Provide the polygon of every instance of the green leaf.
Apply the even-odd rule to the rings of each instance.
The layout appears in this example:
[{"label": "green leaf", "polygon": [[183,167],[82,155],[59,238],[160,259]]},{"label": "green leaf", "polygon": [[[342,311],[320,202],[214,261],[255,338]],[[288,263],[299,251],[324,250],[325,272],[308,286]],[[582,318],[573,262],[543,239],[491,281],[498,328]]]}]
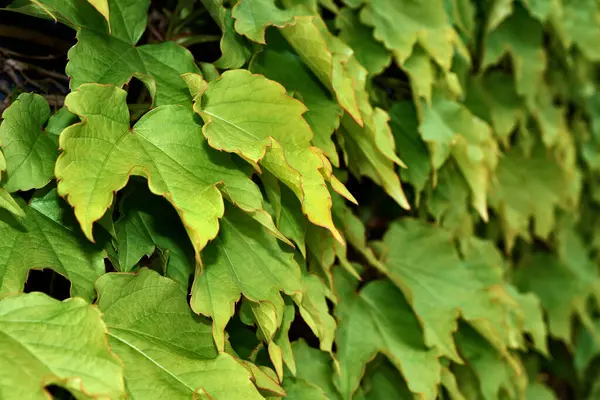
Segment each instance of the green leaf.
[{"label": "green leaf", "polygon": [[393,104],[389,112],[391,118],[390,125],[397,147],[398,154],[402,160],[406,163],[408,169],[401,169],[400,174],[401,178],[412,184],[418,193],[423,190],[429,178],[431,171],[431,165],[429,153],[426,145],[421,138],[418,129],[418,123],[417,111],[412,103],[405,101]]},{"label": "green leaf", "polygon": [[464,102],[473,114],[489,123],[493,128],[493,133],[504,145],[508,145],[508,139],[520,122],[524,121],[526,113],[525,106],[516,91],[514,81],[512,76],[506,72],[494,70],[488,72],[483,76],[470,79],[467,88],[467,97]]},{"label": "green leaf", "polygon": [[501,277],[495,270],[498,266],[489,260],[489,254],[479,257],[471,256],[464,260],[460,258],[448,231],[427,224],[421,221],[406,218],[392,224],[383,239],[388,248],[385,259],[389,277],[405,294],[423,325],[426,345],[438,348],[441,353],[456,361],[461,362],[454,344],[453,335],[457,328],[458,315],[470,322],[493,343],[501,350],[510,344],[511,331],[507,329],[509,318],[506,306],[514,301],[501,285]]},{"label": "green leaf", "polygon": [[362,127],[346,114],[342,119],[342,129],[337,131],[340,145],[344,151],[346,164],[351,172],[358,177],[366,176],[382,187],[400,206],[406,209],[411,208],[401,186],[399,178],[395,171],[396,165],[405,166],[396,154],[394,138],[388,124],[389,115],[381,109],[372,107],[365,89],[367,76],[366,70],[357,63],[348,63],[348,68],[352,67],[356,85],[357,100],[365,122]]},{"label": "green leaf", "polygon": [[170,252],[166,266],[166,276],[180,283],[181,287],[187,291],[190,276],[193,272],[195,267],[194,250],[176,211],[170,206],[166,200],[153,195],[144,184],[136,184],[125,194],[123,202],[119,208],[121,217],[115,224],[117,243],[116,248],[121,272],[128,272],[133,270],[143,256],[150,256],[157,250]]},{"label": "green leaf", "polygon": [[232,70],[224,73],[220,79],[206,84],[206,89],[195,96],[194,110],[201,115],[205,122],[203,133],[208,139],[210,146],[216,149],[239,154],[259,171],[261,166],[268,170],[291,189],[301,201],[303,212],[312,223],[329,229],[339,242],[343,243],[343,239],[333,224],[330,211],[331,198],[323,177],[330,167],[326,158],[317,148],[311,146],[312,133],[309,125],[301,116],[307,109],[302,103],[289,97],[282,86],[259,75],[253,75],[243,70]]},{"label": "green leaf", "polygon": [[96,8],[96,9],[107,21],[110,24],[109,0],[88,0],[88,2]]},{"label": "green leaf", "polygon": [[314,132],[313,144],[325,153],[333,165],[339,166],[339,159],[335,145],[330,136],[339,127],[342,111],[336,102],[332,100],[321,84],[315,79],[313,74],[303,66],[299,57],[284,48],[275,47],[271,44],[275,41],[270,39],[270,47],[255,56],[250,65],[250,70],[255,73],[262,74],[269,79],[276,81],[282,84],[288,92],[302,101],[308,109],[303,115]]},{"label": "green leaf", "polygon": [[403,64],[411,54],[415,45],[419,43],[434,60],[445,70],[449,70],[454,52],[455,43],[459,41],[457,34],[448,23],[442,0],[436,0],[425,3],[406,0],[374,0],[367,2],[360,15],[362,21],[368,25],[374,27],[374,34],[376,39],[384,43],[387,48],[392,51],[398,63]]},{"label": "green leaf", "polygon": [[123,364],[109,349],[106,339],[106,326],[102,320],[100,311],[80,298],[72,298],[61,302],[41,293],[37,292],[10,296],[0,301],[0,350],[3,355],[0,367],[3,371],[0,381],[3,399],[46,399],[50,396],[45,390],[45,386],[53,384],[66,388],[81,399],[96,398],[124,399],[126,394],[123,376]]},{"label": "green leaf", "polygon": [[338,37],[351,47],[358,62],[372,75],[377,75],[383,72],[386,67],[391,63],[391,55],[384,46],[373,38],[373,30],[361,23],[357,15],[351,9],[345,8],[336,16],[335,23],[340,32]]},{"label": "green leaf", "polygon": [[360,90],[365,90],[358,82],[352,64],[356,62],[351,48],[341,40],[330,33],[324,21],[320,18],[312,16],[296,17],[293,25],[289,25],[280,30],[282,34],[304,62],[326,87],[332,91],[341,107],[361,126],[363,125],[363,118],[361,106],[358,98]]},{"label": "green leaf", "polygon": [[[408,388],[405,381],[393,365],[386,359],[382,359],[374,369],[373,371],[367,371],[364,379],[362,385],[365,389],[365,396],[367,400],[402,399],[411,400],[415,398]],[[373,363],[377,363],[377,358]]]},{"label": "green leaf", "polygon": [[542,82],[548,59],[542,46],[543,36],[543,27],[541,23],[531,17],[523,7],[518,4],[514,8],[514,12],[494,30],[488,34],[485,44],[485,52],[482,69],[498,63],[504,54],[509,54],[512,59],[515,78],[516,90],[518,94],[530,100],[536,95]]},{"label": "green leaf", "polygon": [[240,400],[262,398],[251,381],[251,374],[238,360],[226,353],[219,353],[213,343],[210,324],[194,315],[187,304],[185,292],[181,290],[178,284],[147,269],[142,269],[139,275],[113,273],[102,276],[96,283],[99,295],[98,305],[104,316],[108,331],[108,341],[111,348],[125,363],[125,384],[132,398],[154,399],[169,398],[190,398],[197,396],[203,398]]},{"label": "green leaf", "polygon": [[255,42],[265,44],[265,31],[268,26],[275,26],[281,28],[292,22],[296,13],[300,10],[294,9],[284,9],[277,7],[273,0],[263,0],[243,1],[239,0],[232,10],[232,15],[235,20],[235,30]]},{"label": "green leaf", "polygon": [[[131,175],[146,176],[152,193],[164,196],[177,210],[192,242],[198,259],[200,250],[218,233],[218,219],[224,214],[223,195],[246,211],[260,214],[262,209],[262,196],[258,188],[231,160],[228,155],[210,149],[203,137],[201,127],[195,121],[193,111],[187,107],[175,105],[155,108],[140,119],[131,130],[126,102],[126,91],[112,86],[87,84],[68,95],[65,101],[70,110],[81,118],[81,122],[64,130],[60,138],[60,147],[64,150],[57,162],[55,172],[58,179],[58,193],[67,197],[87,237],[92,240],[92,224],[100,218],[112,202],[113,193],[124,187]],[[221,182],[224,186],[222,195],[216,185]]]},{"label": "green leaf", "polygon": [[220,44],[222,56],[214,63],[218,68],[227,69],[233,69],[242,67],[250,57],[251,51],[245,39],[238,35],[234,28],[234,21],[231,10],[224,8],[221,0],[202,0],[202,3],[206,8],[215,22],[219,27],[223,34]]},{"label": "green leaf", "polygon": [[10,215],[4,213],[0,215],[0,298],[15,292],[22,291],[30,269],[51,268],[71,281],[71,295],[80,296],[91,302],[95,295],[93,284],[97,278],[105,272],[102,249],[86,241],[71,221],[70,209],[58,197],[54,189],[42,197],[34,197],[26,208],[21,227]]},{"label": "green leaf", "polygon": [[581,238],[574,232],[564,228],[558,233],[559,247],[559,258],[548,253],[535,253],[530,257],[525,258],[516,270],[515,276],[518,287],[524,291],[530,291],[536,294],[545,310],[548,317],[548,325],[551,335],[569,344],[572,342],[572,316],[576,314],[588,330],[594,331],[595,329],[586,305],[594,296],[597,304],[600,292],[600,280],[595,265],[589,258],[588,252]]},{"label": "green leaf", "polygon": [[58,156],[58,147],[57,138],[41,129],[50,116],[50,109],[46,101],[42,96],[35,94],[21,94],[13,104],[5,110],[2,116],[4,120],[0,128],[0,138],[7,165],[7,172],[3,181],[3,187],[7,192],[24,191],[40,188],[46,185],[54,176],[53,170],[55,161]]},{"label": "green leaf", "polygon": [[[13,1],[9,9],[26,14],[41,18],[52,19],[54,23],[57,20],[74,29],[84,27],[101,32],[108,32],[107,20],[97,11],[89,1],[67,0],[37,0],[33,2],[27,0],[23,1]],[[116,4],[123,3],[128,0],[108,0]],[[118,31],[113,30],[113,34],[118,34]]]},{"label": "green leaf", "polygon": [[433,85],[436,77],[436,68],[429,56],[422,48],[421,46],[417,45],[408,59],[404,62],[402,67],[409,77],[413,91],[413,96],[417,104],[422,98],[429,105],[431,102]]},{"label": "green leaf", "polygon": [[461,104],[434,95],[431,107],[423,106],[423,120],[419,129],[423,140],[428,142],[434,170],[439,169],[444,162],[452,155],[466,180],[472,192],[472,204],[484,220],[488,219],[487,204],[487,194],[492,174],[496,167],[498,155],[497,144],[493,138],[489,126],[483,121],[472,115],[468,109]]},{"label": "green leaf", "polygon": [[[303,278],[303,291],[301,301],[296,300],[301,316],[313,332],[320,342],[320,349],[333,355],[332,348],[337,325],[336,321],[330,313],[328,305],[326,300],[329,299],[335,302],[334,296],[329,289],[321,279],[315,275],[311,274],[305,274]],[[297,300],[300,296],[295,297]]]},{"label": "green leaf", "polygon": [[326,353],[310,347],[305,341],[301,339],[292,344],[292,348],[297,364],[297,371],[294,377],[287,375],[283,382],[283,386],[288,394],[289,398],[298,399],[311,399],[340,400],[341,397],[334,385],[333,378],[334,374],[333,361],[330,355]]},{"label": "green leaf", "polygon": [[[336,336],[337,352],[340,368],[339,388],[344,398],[351,398],[358,387],[366,364],[378,353],[384,353],[406,379],[409,390],[425,399],[432,399],[436,397],[441,368],[437,350],[427,348],[423,342],[423,333],[418,321],[403,295],[388,281],[376,281],[367,284],[358,294],[353,292],[352,284],[341,282],[345,287],[340,290],[340,304],[335,311],[340,323]],[[345,280],[340,276],[335,276],[339,282]]]},{"label": "green leaf", "polygon": [[[552,158],[548,156],[544,148],[538,144],[534,148],[529,156],[523,154],[516,148],[506,153],[501,160],[496,171],[496,176],[490,189],[490,204],[499,214],[505,237],[505,247],[509,251],[513,248],[517,235],[527,240],[530,236],[529,230],[530,220],[533,219],[535,236],[546,240],[555,226],[555,208],[568,209],[578,196],[571,188],[578,176],[571,176],[563,171]],[[522,190],[525,184],[528,190]]]},{"label": "green leaf", "polygon": [[[334,220],[340,227],[348,243],[373,267],[381,270],[385,270],[384,266],[377,258],[370,247],[367,244],[367,235],[366,228],[360,218],[355,215],[352,211],[345,203],[342,198],[338,196],[334,196],[333,208]],[[340,263],[348,272],[358,278],[359,276],[352,266],[345,265],[339,251],[336,254]]]},{"label": "green leaf", "polygon": [[562,0],[561,3],[562,8],[560,18],[554,18],[552,21],[558,31],[558,35],[567,47],[574,45],[587,57],[594,61],[600,60],[600,53],[597,44],[600,39],[600,27],[599,23],[600,17],[598,13],[599,9],[599,5],[593,0],[585,0],[581,1],[573,0]]},{"label": "green leaf", "polygon": [[[274,337],[279,327],[280,322],[284,313],[284,307],[283,303],[277,305],[271,302],[266,302],[254,303],[244,299],[240,312],[241,319],[248,325],[256,325],[257,329],[256,333],[259,340],[266,342],[268,353],[279,380],[283,380],[283,351],[277,342],[274,341]],[[286,353],[286,360],[293,363],[293,355],[290,353]],[[289,340],[285,339],[279,342],[289,346]],[[290,368],[295,368],[294,363]]]},{"label": "green leaf", "polygon": [[71,79],[71,88],[76,89],[86,83],[93,82],[121,86],[130,81],[133,75],[144,82],[153,98],[154,105],[183,104],[188,105],[191,101],[185,81],[181,78],[181,74],[198,71],[191,53],[183,48],[170,41],[158,44],[150,44],[136,47],[127,42],[115,37],[97,33],[83,28],[77,33],[78,43],[70,49],[68,54],[69,62],[66,68],[66,73]]},{"label": "green leaf", "polygon": [[461,326],[457,334],[457,340],[461,353],[467,362],[467,364],[477,376],[478,384],[482,398],[486,400],[493,400],[498,399],[502,392],[506,393],[511,398],[524,398],[524,394],[527,383],[525,372],[518,359],[513,355],[504,356],[500,354],[480,335],[474,330],[467,326]]},{"label": "green leaf", "polygon": [[469,198],[470,194],[469,188],[457,165],[453,160],[450,160],[434,175],[437,180],[435,188],[430,189],[426,199],[427,208],[437,222],[445,229],[449,230],[459,237],[472,235],[473,233],[475,219],[471,210]]},{"label": "green leaf", "polygon": [[191,306],[195,312],[211,317],[213,320],[215,343],[222,350],[225,342],[224,329],[234,312],[235,304],[242,296],[254,302],[269,302],[280,315],[276,315],[279,326],[282,320],[283,301],[280,290],[289,295],[303,292],[301,270],[294,260],[292,254],[283,250],[275,238],[269,235],[267,231],[243,213],[229,206],[222,221],[222,226],[218,236],[203,252],[204,269],[197,271],[192,290]]},{"label": "green leaf", "polygon": [[42,13],[49,13],[54,18],[76,30],[83,29],[114,37],[133,45],[140,39],[146,29],[148,12],[150,0],[88,0],[84,2],[77,0],[36,0],[37,4],[33,7],[18,8],[19,11],[38,16]]},{"label": "green leaf", "polygon": [[63,107],[50,117],[46,126],[46,132],[50,133],[58,137],[62,131],[67,127],[73,124],[78,120],[77,116],[71,113],[67,108],[63,106]]},{"label": "green leaf", "polygon": [[25,213],[19,205],[13,198],[4,188],[0,188],[0,208],[8,211],[18,217],[21,218],[25,217]]}]

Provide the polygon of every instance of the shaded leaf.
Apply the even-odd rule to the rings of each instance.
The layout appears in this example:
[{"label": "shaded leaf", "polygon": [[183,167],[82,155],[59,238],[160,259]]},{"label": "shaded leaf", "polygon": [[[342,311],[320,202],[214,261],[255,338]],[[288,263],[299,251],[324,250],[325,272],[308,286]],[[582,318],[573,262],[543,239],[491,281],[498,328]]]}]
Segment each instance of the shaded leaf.
[{"label": "shaded leaf", "polygon": [[391,63],[391,56],[387,49],[379,42],[374,39],[372,29],[362,24],[356,14],[348,8],[344,8],[335,18],[336,27],[340,30],[339,37],[347,44],[351,47],[357,60],[370,74],[375,75],[380,74]]},{"label": "shaded leaf", "polygon": [[509,54],[513,62],[516,88],[517,93],[531,100],[536,94],[542,82],[544,72],[546,68],[546,55],[542,47],[543,33],[543,25],[531,17],[523,7],[518,4],[514,8],[514,12],[494,30],[487,35],[485,53],[482,69],[498,62],[504,54]]},{"label": "shaded leaf", "polygon": [[506,303],[510,304],[512,300],[504,288],[499,285],[502,281],[493,264],[487,257],[470,256],[464,260],[460,259],[449,232],[417,220],[405,218],[391,225],[383,240],[388,248],[385,260],[390,278],[405,294],[424,327],[425,344],[438,348],[441,353],[456,361],[461,362],[454,344],[453,335],[457,328],[457,319],[459,315],[476,326],[483,335],[500,349],[504,349],[511,344],[510,339],[512,332],[508,329]]},{"label": "shaded leaf", "polygon": [[[421,328],[418,321],[403,295],[388,281],[376,281],[368,284],[358,294],[352,293],[353,287],[346,282],[338,283],[347,286],[339,290],[341,299],[340,307],[336,308],[336,314],[340,322],[336,336],[337,352],[340,368],[339,388],[344,398],[350,398],[358,387],[366,364],[379,352],[384,353],[406,379],[407,385],[412,392],[426,399],[432,399],[436,397],[441,368],[438,358],[438,352],[434,349],[428,349],[423,342]],[[342,276],[337,276],[339,281],[343,281]]]},{"label": "shaded leaf", "polygon": [[487,193],[492,173],[496,167],[498,155],[497,144],[493,138],[489,126],[484,122],[471,114],[469,110],[459,103],[436,96],[433,100],[431,107],[424,107],[423,120],[419,129],[423,140],[428,143],[434,170],[438,170],[451,154],[472,191],[472,204],[484,220],[488,219],[487,204]]},{"label": "shaded leaf", "polygon": [[71,214],[67,205],[57,197],[56,191],[52,190],[43,197],[34,197],[25,211],[25,217],[22,221],[23,227],[16,223],[13,218],[5,213],[0,215],[0,298],[15,292],[22,291],[30,269],[51,268],[71,281],[71,295],[80,296],[89,301],[95,297],[93,284],[97,278],[104,273],[104,266],[102,249],[86,241],[69,219]]},{"label": "shaded leaf", "polygon": [[133,270],[143,256],[150,256],[157,250],[169,253],[166,269],[166,276],[180,283],[181,287],[187,291],[190,276],[193,272],[195,267],[194,250],[188,238],[184,228],[175,210],[165,200],[151,194],[149,190],[141,185],[133,185],[132,189],[124,196],[124,201],[119,208],[121,216],[115,225],[118,257],[121,272],[128,272]]}]

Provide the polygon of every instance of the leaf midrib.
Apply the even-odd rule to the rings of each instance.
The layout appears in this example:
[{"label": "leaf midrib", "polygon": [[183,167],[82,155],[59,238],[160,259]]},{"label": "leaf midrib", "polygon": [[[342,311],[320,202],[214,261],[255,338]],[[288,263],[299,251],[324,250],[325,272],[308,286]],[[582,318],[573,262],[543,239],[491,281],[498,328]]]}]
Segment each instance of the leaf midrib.
[{"label": "leaf midrib", "polygon": [[189,386],[183,381],[178,377],[172,373],[162,365],[155,360],[143,351],[134,345],[130,343],[126,340],[116,335],[109,331],[107,335],[124,344],[134,350],[147,359],[155,365],[182,385],[193,394],[197,390]]}]

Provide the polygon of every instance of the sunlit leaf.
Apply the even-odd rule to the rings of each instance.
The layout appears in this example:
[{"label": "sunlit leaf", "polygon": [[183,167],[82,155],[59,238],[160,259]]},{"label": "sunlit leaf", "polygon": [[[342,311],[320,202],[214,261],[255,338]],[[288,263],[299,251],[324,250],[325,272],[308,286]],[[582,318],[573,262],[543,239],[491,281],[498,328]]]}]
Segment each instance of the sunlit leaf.
[{"label": "sunlit leaf", "polygon": [[101,398],[124,399],[126,394],[123,376],[123,364],[110,350],[106,340],[106,325],[102,320],[100,311],[80,298],[73,298],[61,302],[40,292],[10,296],[0,301],[0,348],[4,356],[0,362],[3,373],[0,379],[2,398],[7,400],[16,399],[46,399],[50,397],[44,387],[53,384],[66,388],[79,398]]}]

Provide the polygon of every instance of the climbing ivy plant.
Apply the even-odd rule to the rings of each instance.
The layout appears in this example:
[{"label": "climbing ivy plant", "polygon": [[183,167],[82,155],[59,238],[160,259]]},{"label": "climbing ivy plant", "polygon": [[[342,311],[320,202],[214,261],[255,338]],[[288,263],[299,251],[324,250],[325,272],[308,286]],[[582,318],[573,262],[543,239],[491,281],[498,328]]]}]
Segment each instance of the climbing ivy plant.
[{"label": "climbing ivy plant", "polygon": [[[8,400],[72,396],[78,399],[437,399],[513,399],[598,398],[600,394],[600,190],[600,85],[600,6],[595,0],[180,0],[169,16],[183,22],[182,36],[148,41],[149,0],[16,0],[1,13],[17,12],[57,21],[73,29],[76,43],[69,51],[65,71],[71,84],[62,109],[52,109],[40,94],[23,93],[3,112],[0,128],[0,398]],[[69,294],[25,290],[31,270],[48,269],[69,280]],[[204,34],[189,27],[195,22],[219,32],[216,56],[200,58],[183,37]]]}]

